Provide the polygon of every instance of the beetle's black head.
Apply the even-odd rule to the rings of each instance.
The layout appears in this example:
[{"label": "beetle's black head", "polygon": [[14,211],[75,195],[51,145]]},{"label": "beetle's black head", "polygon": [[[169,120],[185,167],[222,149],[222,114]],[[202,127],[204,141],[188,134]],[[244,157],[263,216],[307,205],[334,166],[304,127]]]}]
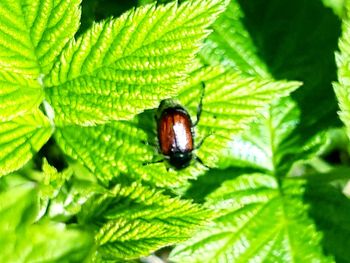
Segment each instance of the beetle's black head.
[{"label": "beetle's black head", "polygon": [[193,152],[174,152],[176,153],[172,153],[169,157],[170,157],[169,162],[172,166],[178,170],[185,168],[189,166],[193,156],[192,153]]}]

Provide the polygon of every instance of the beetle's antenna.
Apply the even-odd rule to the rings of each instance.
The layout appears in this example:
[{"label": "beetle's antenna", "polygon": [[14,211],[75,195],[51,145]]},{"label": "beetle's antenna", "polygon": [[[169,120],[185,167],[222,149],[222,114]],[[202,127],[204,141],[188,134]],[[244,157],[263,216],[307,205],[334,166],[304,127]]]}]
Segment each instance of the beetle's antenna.
[{"label": "beetle's antenna", "polygon": [[202,110],[202,104],[203,106],[202,102],[205,94],[205,88],[206,86],[204,82],[202,81],[201,83],[202,87],[202,91],[199,104],[197,108],[197,114],[195,124],[194,122],[193,127],[195,127],[199,122],[201,116]]}]

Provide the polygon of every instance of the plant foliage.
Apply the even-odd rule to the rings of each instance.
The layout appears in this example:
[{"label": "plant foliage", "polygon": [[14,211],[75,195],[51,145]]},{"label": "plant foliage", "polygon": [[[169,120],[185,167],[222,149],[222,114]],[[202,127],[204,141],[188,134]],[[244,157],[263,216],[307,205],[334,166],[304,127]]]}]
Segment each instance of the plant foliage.
[{"label": "plant foliage", "polygon": [[27,262],[44,261],[49,262],[66,261],[68,257],[72,260],[77,261],[82,261],[88,257],[93,243],[90,234],[75,227],[68,227],[61,223],[45,221],[39,223],[35,222],[36,217],[39,210],[38,205],[38,189],[34,183],[22,179],[15,174],[11,174],[8,179],[1,181],[1,191],[0,198],[1,202],[0,211],[0,230],[1,234],[0,241],[2,252],[0,256],[1,261],[8,262]]},{"label": "plant foliage", "polygon": [[[0,262],[141,262],[149,262],[164,252],[174,262],[348,262],[350,257],[349,246],[350,224],[349,180],[350,92],[350,40],[349,1],[334,0],[256,1],[220,0],[152,1],[0,0],[0,242]],[[189,167],[177,171],[159,149],[157,134],[158,107],[163,100],[184,106],[193,122],[194,156]],[[336,117],[337,99],[340,107],[339,116],[346,130],[326,131],[330,127],[341,124]],[[340,30],[339,49],[334,57]]]},{"label": "plant foliage", "polygon": [[[298,124],[299,117],[296,105],[289,99],[283,99],[272,104],[270,108],[261,114],[260,119],[251,126],[250,130],[232,142],[231,160],[225,160],[244,167],[249,167],[266,171],[262,173],[243,173],[231,180],[227,181],[207,197],[206,204],[216,210],[218,216],[215,220],[186,243],[176,248],[172,253],[172,259],[176,262],[200,262],[205,259],[211,262],[246,262],[250,260],[281,262],[290,262],[309,261],[315,259],[321,262],[327,262],[332,260],[322,254],[321,237],[308,213],[308,205],[303,202],[307,181],[289,178],[285,174],[290,168],[295,159],[299,160],[317,152],[317,143],[310,144],[300,147],[290,135]],[[292,151],[294,158],[290,157]]]}]

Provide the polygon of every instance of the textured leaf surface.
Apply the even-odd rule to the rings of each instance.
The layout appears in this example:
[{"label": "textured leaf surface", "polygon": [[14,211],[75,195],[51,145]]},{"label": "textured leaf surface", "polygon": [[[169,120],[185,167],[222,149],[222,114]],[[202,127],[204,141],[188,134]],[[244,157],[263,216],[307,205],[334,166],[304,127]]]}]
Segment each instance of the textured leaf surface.
[{"label": "textured leaf surface", "polygon": [[205,82],[205,90],[201,117],[198,126],[198,130],[199,138],[205,138],[204,142],[198,153],[202,160],[209,166],[216,166],[219,164],[223,151],[227,151],[231,148],[230,141],[233,136],[236,136],[250,125],[252,121],[257,118],[257,114],[265,108],[270,103],[276,99],[287,95],[299,87],[302,83],[290,81],[274,81],[271,79],[264,79],[257,77],[244,77],[235,72],[229,71],[224,71],[218,67],[208,67],[194,71],[178,97],[182,105],[185,105],[193,117],[195,115],[198,105],[201,92],[200,83]]},{"label": "textured leaf surface", "polygon": [[[154,185],[162,187],[166,186],[175,187],[182,185],[188,179],[193,178],[206,169],[197,163],[187,169],[178,173],[172,169],[167,172],[167,166],[163,163],[151,163],[165,158],[158,153],[158,149],[156,145],[148,145],[148,141],[152,142],[157,138],[149,138],[146,130],[154,128],[154,114],[140,115],[140,121],[145,122],[141,125],[147,125],[144,130],[140,128],[137,120],[127,122],[121,121],[106,125],[100,126],[83,128],[75,126],[65,127],[56,131],[55,138],[66,154],[76,159],[89,169],[92,173],[96,175],[101,182],[108,185],[109,181],[116,177],[119,183],[129,179],[130,175],[133,180],[143,179]],[[151,130],[151,136],[154,136],[154,130]]]},{"label": "textured leaf surface", "polygon": [[307,141],[301,136],[299,128],[300,122],[300,112],[295,102],[290,98],[287,97],[274,101],[267,109],[263,110],[246,131],[239,136],[233,136],[228,147],[220,160],[221,167],[235,166],[246,167],[252,167],[265,170],[271,173],[282,174],[287,173],[294,162],[314,157],[320,150],[325,140],[321,133]]},{"label": "textured leaf surface", "polygon": [[[334,57],[334,52],[337,48],[337,44],[340,33],[340,20],[330,9],[325,7],[321,1],[311,1],[299,0],[289,1],[271,0],[267,5],[265,0],[257,0],[253,1],[237,1],[244,13],[243,23],[249,31],[260,56],[267,66],[271,75],[276,79],[282,79],[299,80],[303,82],[303,86],[292,94],[301,110],[301,121],[303,133],[311,138],[319,131],[327,129],[332,125],[339,125],[336,112],[337,106],[331,83],[336,80],[336,67]],[[313,19],[309,19],[310,14],[313,14]]]},{"label": "textured leaf surface", "polygon": [[[334,83],[334,87],[337,97],[341,111],[340,110],[339,115],[346,127],[348,136],[350,139],[350,77],[350,19],[348,18],[343,20],[343,34],[339,41],[339,45],[340,53],[336,53],[337,62],[338,70],[338,83]],[[350,3],[347,7],[350,10]],[[350,11],[348,13],[350,14]]]},{"label": "textured leaf surface", "polygon": [[31,110],[41,103],[43,96],[42,84],[41,82],[42,74],[48,73],[57,57],[67,42],[74,34],[79,26],[80,12],[79,5],[81,0],[71,0],[67,1],[63,0],[56,1],[46,0],[30,1],[26,0],[20,1],[13,1],[5,0],[0,2],[0,12],[1,16],[0,23],[0,81],[1,85],[0,96],[1,103],[0,110],[0,120],[9,119]]},{"label": "textured leaf surface", "polygon": [[321,236],[316,230],[312,220],[308,218],[307,211],[308,207],[303,202],[302,198],[304,190],[303,184],[285,181],[280,187],[276,179],[270,176],[262,174],[247,174],[226,182],[218,189],[208,197],[208,205],[213,205],[221,214],[215,219],[214,223],[208,226],[206,230],[200,231],[188,242],[179,246],[172,252],[171,259],[177,262],[225,262],[331,262],[333,260],[323,255],[320,245]]},{"label": "textured leaf surface", "polygon": [[0,176],[11,172],[20,168],[29,161],[32,156],[45,144],[52,134],[52,129],[51,125],[45,116],[38,110],[30,114],[24,115],[8,121],[0,123],[0,161],[1,165],[0,168]]},{"label": "textured leaf surface", "polygon": [[186,71],[186,67],[198,50],[201,40],[208,35],[207,28],[224,8],[224,0],[206,1],[188,1],[180,6],[174,3],[163,6],[147,5],[128,12],[117,19],[94,24],[91,29],[76,40],[72,41],[64,51],[59,62],[55,66],[49,77],[45,81],[46,86],[50,86],[46,91],[49,101],[56,113],[56,120],[57,125],[70,124],[90,125],[96,123],[104,123],[112,120],[129,119],[146,108],[156,107],[160,100],[174,94],[175,90]]},{"label": "textured leaf surface", "polygon": [[[0,92],[0,121],[7,121],[12,119],[17,116],[22,115],[36,108],[42,102],[43,98],[43,91],[38,81],[31,77],[26,78],[20,74],[3,70],[0,70],[0,83],[1,87]],[[0,64],[1,62],[1,56],[0,58]]]},{"label": "textured leaf surface", "polygon": [[45,0],[34,1],[28,0],[24,0],[22,4],[22,10],[25,22],[25,29],[29,31],[30,39],[33,46],[35,50],[33,50],[40,68],[41,73],[46,74],[49,72],[57,58],[66,44],[74,35],[79,27],[80,13],[80,4],[81,0],[59,0],[55,1]]},{"label": "textured leaf surface", "polygon": [[33,224],[37,211],[38,198],[35,184],[23,180],[19,183],[14,183],[15,175],[10,175],[11,179],[5,178],[0,181],[0,200],[2,201],[0,207],[0,248],[2,252],[0,258],[1,262],[49,262],[82,261],[88,256],[92,245],[92,239],[88,234],[76,229],[67,229],[64,224],[46,222]]},{"label": "textured leaf surface", "polygon": [[[283,98],[276,101],[270,106],[260,113],[260,117],[251,124],[248,130],[231,142],[231,147],[227,156],[228,166],[236,165],[244,168],[227,170],[220,172],[214,170],[207,175],[212,177],[212,186],[194,182],[193,189],[201,189],[205,187],[207,192],[212,192],[207,199],[207,205],[217,209],[217,218],[203,230],[198,232],[191,240],[175,248],[172,255],[172,259],[177,262],[249,262],[309,262],[313,260],[317,262],[328,262],[333,260],[324,256],[322,249],[321,236],[316,230],[316,226],[308,214],[309,208],[304,199],[306,181],[286,178],[286,174],[295,161],[314,156],[319,148],[314,141],[307,143],[299,138],[298,133],[294,133],[299,124],[299,112],[294,102],[289,98]],[[248,173],[250,169],[257,169],[266,173]],[[225,182],[213,192],[212,188],[219,185],[225,179],[232,179]]]},{"label": "textured leaf surface", "polygon": [[[154,162],[164,160],[163,156],[158,153],[155,115],[155,111],[148,111],[138,116],[135,120],[127,122],[123,121],[101,126],[82,128],[71,126],[58,129],[56,135],[56,139],[65,152],[85,165],[105,183],[122,174],[120,181],[127,175],[131,174],[135,179],[140,178],[158,186],[180,186],[187,180],[205,172],[206,168],[197,162],[182,171],[167,170],[167,164]],[[181,104],[188,108],[194,123],[201,90],[200,82],[204,80],[206,84],[202,115],[195,138],[196,146],[205,138],[203,145],[197,152],[206,165],[215,166],[222,151],[227,148],[231,135],[242,131],[252,119],[254,119],[258,110],[262,109],[275,98],[284,96],[299,86],[299,82],[276,82],[252,78],[244,78],[233,72],[226,72],[218,68],[203,68],[194,72],[191,77],[181,90],[179,98]]]},{"label": "textured leaf surface", "polygon": [[243,22],[244,15],[239,5],[236,0],[232,0],[225,11],[211,27],[213,31],[210,36],[206,39],[205,44],[200,53],[200,57],[204,63],[209,63],[210,65],[221,64],[228,68],[234,68],[242,72],[242,73],[254,76],[269,77],[268,69],[257,55],[257,51],[252,39]]},{"label": "textured leaf surface", "polygon": [[86,224],[91,224],[97,228],[96,240],[99,246],[98,252],[104,260],[114,260],[118,258],[125,259],[130,259],[148,255],[151,252],[164,246],[170,245],[189,238],[194,229],[198,228],[211,215],[208,211],[194,204],[167,196],[158,191],[134,183],[128,187],[118,185],[109,193],[94,196],[83,206],[82,211],[79,216],[79,222]]}]

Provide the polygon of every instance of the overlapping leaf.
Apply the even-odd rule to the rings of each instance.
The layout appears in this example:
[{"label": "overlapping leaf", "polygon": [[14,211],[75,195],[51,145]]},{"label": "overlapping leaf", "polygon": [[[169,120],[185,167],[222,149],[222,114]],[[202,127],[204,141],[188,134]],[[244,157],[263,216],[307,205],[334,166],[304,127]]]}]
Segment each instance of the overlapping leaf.
[{"label": "overlapping leaf", "polygon": [[37,1],[24,0],[23,3],[18,2],[23,13],[25,22],[24,30],[28,31],[30,35],[30,42],[26,44],[32,43],[34,50],[33,49],[41,73],[46,74],[49,72],[61,51],[66,44],[74,35],[79,27],[80,13],[80,4],[81,0],[70,0],[66,1],[62,0],[54,1],[43,0]]},{"label": "overlapping leaf", "polygon": [[[75,126],[67,127],[57,130],[56,135],[56,139],[66,154],[78,160],[97,176],[100,181],[107,185],[110,180],[117,177],[119,181],[125,181],[130,175],[135,180],[142,179],[150,183],[161,187],[168,186],[179,186],[185,182],[188,178],[193,178],[201,172],[204,168],[197,164],[190,167],[186,171],[179,173],[171,169],[167,172],[167,166],[163,163],[152,163],[164,159],[164,157],[158,153],[158,149],[156,145],[148,145],[148,139],[152,142],[155,138],[149,138],[146,130],[138,128],[137,119],[132,122],[128,122],[122,121],[102,126],[79,128]],[[150,115],[141,115],[140,122],[145,122],[150,125],[146,129],[154,128],[154,118],[152,114]],[[151,136],[154,136],[151,130]]]},{"label": "overlapping leaf", "polygon": [[234,166],[247,167],[252,167],[265,170],[271,173],[286,173],[295,161],[306,159],[316,155],[321,149],[321,147],[325,141],[325,137],[320,134],[306,142],[299,133],[300,117],[299,110],[295,102],[290,98],[286,97],[275,101],[266,109],[260,113],[258,118],[250,124],[249,128],[239,136],[233,136],[229,144],[230,145],[223,154],[220,163],[222,167]]},{"label": "overlapping leaf", "polygon": [[[268,6],[264,0],[250,1],[242,1],[232,0],[226,11],[213,26],[214,31],[208,39],[201,55],[203,62],[208,63],[220,63],[240,70],[242,74],[266,76],[272,76],[276,79],[282,79],[299,80],[303,82],[303,88],[293,93],[293,97],[301,108],[302,127],[305,135],[313,136],[320,130],[336,124],[336,103],[334,94],[331,87],[331,82],[335,80],[335,69],[334,55],[340,30],[339,18],[334,15],[330,9],[324,7],[321,1],[309,1],[297,0],[288,2],[278,1],[270,1]],[[310,13],[315,14],[314,19],[309,19]],[[319,101],[311,106],[310,101]],[[333,4],[337,1],[329,0]]]},{"label": "overlapping leaf", "polygon": [[30,111],[39,105],[43,98],[43,93],[41,79],[43,74],[48,73],[57,57],[70,38],[72,38],[79,25],[80,12],[79,5],[81,0],[57,1],[44,0],[32,1],[13,1],[5,0],[0,2],[0,12],[1,16],[0,23],[0,81],[1,85],[0,96],[1,101],[0,112],[0,120],[7,120],[24,113]]},{"label": "overlapping leaf", "polygon": [[36,179],[39,185],[40,211],[38,217],[42,220],[46,219],[63,222],[68,221],[76,216],[81,211],[81,207],[93,196],[99,193],[105,193],[105,188],[98,184],[95,177],[78,164],[72,165],[62,171],[58,172],[55,168],[49,165],[45,159],[42,167],[43,172],[36,175]]},{"label": "overlapping leaf", "polygon": [[[184,181],[197,176],[207,170],[204,166],[196,162],[188,168],[177,172],[172,169],[168,171],[166,163],[153,163],[165,159],[158,153],[157,142],[155,112],[149,111],[138,116],[135,120],[127,122],[117,122],[103,126],[80,128],[73,126],[58,129],[56,136],[57,141],[65,152],[82,163],[98,176],[101,181],[105,183],[122,174],[120,181],[126,175],[132,174],[136,179],[140,178],[158,186],[181,186]],[[181,89],[179,99],[184,106],[188,108],[192,116],[196,116],[196,110],[199,103],[201,88],[201,80],[206,84],[202,116],[198,128],[195,139],[196,144],[209,135],[205,140],[203,146],[197,151],[200,158],[208,165],[215,166],[223,150],[227,148],[232,134],[236,134],[244,129],[249,122],[256,116],[256,112],[264,107],[275,98],[284,96],[299,86],[299,82],[276,82],[254,78],[244,78],[233,72],[225,72],[218,67],[214,68],[208,67],[195,71]]]},{"label": "overlapping leaf", "polygon": [[[267,65],[272,76],[277,79],[293,79],[302,81],[304,85],[292,95],[301,110],[301,124],[304,135],[312,137],[319,131],[328,129],[330,126],[339,125],[336,112],[337,108],[335,96],[331,84],[336,78],[336,67],[334,57],[334,52],[337,48],[337,44],[340,33],[340,20],[330,9],[325,7],[321,1],[312,1],[296,0],[287,2],[276,0],[270,1],[268,6],[264,0],[253,1],[238,1],[245,14],[244,22],[247,26],[262,59]],[[309,19],[310,13],[314,15],[313,19]]]},{"label": "overlapping leaf", "polygon": [[57,125],[70,124],[90,125],[97,123],[103,123],[113,120],[128,119],[147,108],[156,107],[160,100],[172,95],[186,71],[186,66],[198,50],[201,41],[208,33],[207,28],[224,8],[224,0],[206,1],[195,0],[185,3],[179,6],[175,2],[164,6],[147,5],[127,12],[117,19],[94,24],[91,29],[76,40],[70,42],[47,79],[45,79],[46,94],[56,113],[56,120]]},{"label": "overlapping leaf", "polygon": [[51,125],[45,116],[38,110],[37,110],[29,114],[17,117],[9,121],[3,122],[0,123],[0,164],[1,162],[0,171],[0,176],[11,172],[20,168],[31,159],[31,158],[48,140],[52,133],[52,129]]},{"label": "overlapping leaf", "polygon": [[[237,73],[230,71],[223,71],[216,67],[212,68],[210,67],[194,71],[181,91],[179,99],[189,110],[194,117],[199,101],[201,81],[205,83],[205,95],[203,101],[202,115],[198,127],[198,132],[200,138],[205,138],[204,142],[198,153],[202,160],[210,166],[218,166],[220,162],[220,158],[224,157],[223,152],[228,150],[233,146],[229,144],[233,136],[236,136],[248,126],[267,105],[276,99],[287,95],[299,87],[302,83],[291,81],[274,81],[271,79],[264,79],[257,77],[244,77]],[[197,92],[193,89],[197,86]]]},{"label": "overlapping leaf", "polygon": [[97,229],[96,240],[99,246],[98,252],[98,256],[105,260],[128,259],[137,258],[141,256],[146,256],[151,252],[161,247],[173,244],[177,242],[185,240],[190,237],[194,229],[198,228],[201,224],[207,220],[211,213],[204,209],[187,201],[171,198],[158,191],[134,183],[129,187],[118,185],[111,192],[94,196],[83,206],[82,211],[79,216],[79,222],[92,225]]},{"label": "overlapping leaf", "polygon": [[0,158],[1,162],[0,175],[8,173],[21,167],[30,159],[34,152],[39,150],[51,135],[50,125],[44,116],[37,110],[44,97],[42,78],[48,73],[57,57],[70,38],[72,38],[79,25],[80,12],[79,5],[81,0],[57,1],[42,0],[34,1],[9,1],[5,0],[0,2],[0,81],[1,85],[0,92],[0,122],[1,132],[0,139],[1,151]]},{"label": "overlapping leaf", "polygon": [[236,0],[232,0],[225,11],[212,26],[213,32],[206,40],[205,44],[200,53],[200,57],[203,62],[212,65],[220,64],[231,69],[233,68],[238,70],[245,74],[254,76],[269,77],[268,69],[267,68],[257,54],[257,50],[250,35],[243,23],[244,15],[241,8]]},{"label": "overlapping leaf", "polygon": [[[273,103],[269,108],[262,112],[260,118],[253,123],[248,131],[233,140],[226,161],[231,165],[241,166],[246,168],[240,175],[231,170],[227,170],[233,180],[227,181],[213,193],[209,196],[207,204],[218,209],[218,215],[213,224],[208,225],[206,229],[200,232],[188,242],[176,248],[171,259],[178,262],[200,262],[204,260],[211,262],[244,262],[251,261],[262,262],[266,261],[277,262],[306,262],[314,259],[320,262],[333,261],[322,253],[321,235],[316,231],[316,226],[308,214],[308,207],[304,201],[304,197],[306,181],[286,178],[286,174],[295,161],[312,157],[316,155],[319,149],[315,141],[305,144],[301,143],[298,136],[293,133],[298,125],[299,114],[295,104],[288,98],[283,98]],[[244,172],[249,168],[256,168],[267,172],[248,174]],[[213,171],[210,176],[216,178],[223,177],[217,172]],[[200,184],[194,183],[194,188],[200,188]]]},{"label": "overlapping leaf", "polygon": [[218,189],[208,197],[208,205],[212,205],[218,209],[218,216],[213,223],[204,230],[196,234],[190,241],[179,246],[172,252],[171,259],[176,262],[247,262],[251,261],[258,262],[309,262],[313,260],[319,262],[332,262],[331,258],[324,256],[320,244],[321,236],[316,230],[312,220],[308,218],[307,211],[308,207],[304,204],[302,199],[304,190],[303,183],[285,182],[279,185],[276,178],[262,174],[246,174],[226,182]]}]

